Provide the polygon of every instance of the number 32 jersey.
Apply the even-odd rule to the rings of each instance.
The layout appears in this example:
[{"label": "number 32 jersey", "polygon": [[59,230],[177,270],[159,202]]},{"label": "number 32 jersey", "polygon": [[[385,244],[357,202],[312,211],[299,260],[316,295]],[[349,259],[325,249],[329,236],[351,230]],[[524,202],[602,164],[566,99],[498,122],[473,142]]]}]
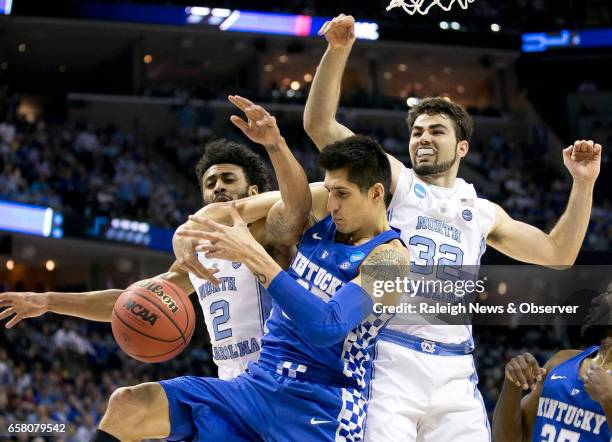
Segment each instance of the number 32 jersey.
[{"label": "number 32 jersey", "polygon": [[[461,266],[478,266],[482,255],[486,248],[486,238],[494,222],[495,216],[494,205],[487,200],[477,197],[474,187],[458,177],[451,188],[447,188],[431,185],[420,179],[411,169],[403,167],[388,212],[389,223],[393,227],[400,230],[402,239],[409,249],[413,276],[435,277],[441,280],[452,279],[453,271]],[[388,333],[397,332],[408,335],[448,344],[463,344],[472,348],[471,326],[461,325],[403,325],[401,315],[395,317],[387,327]],[[386,332],[382,331],[381,339],[385,339]]]},{"label": "number 32 jersey", "polygon": [[218,375],[220,379],[230,379],[244,372],[248,362],[258,360],[261,346],[261,338],[265,332],[265,323],[270,314],[271,306],[271,298],[247,266],[241,263],[215,259],[207,259],[202,253],[198,253],[198,259],[206,268],[216,268],[220,270],[215,276],[221,281],[218,287],[190,273],[189,277],[198,297],[212,345],[213,359],[219,370]]}]

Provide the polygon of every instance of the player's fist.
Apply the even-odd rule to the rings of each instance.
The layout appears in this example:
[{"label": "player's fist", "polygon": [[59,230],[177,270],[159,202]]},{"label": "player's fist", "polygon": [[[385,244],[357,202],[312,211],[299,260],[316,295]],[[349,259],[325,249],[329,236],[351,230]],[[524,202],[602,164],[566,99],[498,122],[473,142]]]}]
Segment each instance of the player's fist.
[{"label": "player's fist", "polygon": [[598,176],[600,171],[602,150],[602,146],[590,140],[578,140],[572,145],[563,150],[563,157],[565,165],[575,180],[590,183],[594,183]]},{"label": "player's fist", "polygon": [[612,376],[599,365],[595,363],[592,360],[588,359],[584,363],[588,365],[584,376],[585,390],[592,399],[603,405],[606,402],[612,402]]},{"label": "player's fist", "polygon": [[351,47],[355,40],[355,20],[353,16],[341,14],[330,21],[325,22],[317,34],[324,35],[329,44],[332,48],[337,47]]},{"label": "player's fist", "polygon": [[13,292],[8,292],[4,293],[0,293],[0,321],[13,316],[5,325],[6,329],[14,326],[23,319],[40,316],[48,311],[48,299],[47,294],[43,293],[21,292],[23,293]]},{"label": "player's fist", "polygon": [[235,115],[230,116],[231,122],[243,132],[248,138],[257,143],[267,146],[277,145],[282,139],[275,117],[271,116],[264,108],[243,97],[235,95],[228,96],[229,101],[246,114],[247,121]]},{"label": "player's fist", "polygon": [[534,356],[529,353],[525,353],[514,357],[506,364],[505,371],[505,379],[517,387],[526,390],[535,388],[537,383],[542,381],[546,374],[546,369],[540,367]]}]

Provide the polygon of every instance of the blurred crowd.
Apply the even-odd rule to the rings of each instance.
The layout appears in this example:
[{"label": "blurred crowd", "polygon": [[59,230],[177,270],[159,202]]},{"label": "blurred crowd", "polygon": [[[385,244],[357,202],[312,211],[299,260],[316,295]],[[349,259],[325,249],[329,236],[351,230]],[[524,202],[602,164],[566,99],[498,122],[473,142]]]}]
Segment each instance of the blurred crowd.
[{"label": "blurred crowd", "polygon": [[[76,214],[91,217],[100,215],[143,220],[162,227],[175,228],[202,204],[194,170],[206,142],[216,135],[210,129],[215,116],[210,110],[201,110],[197,116],[179,115],[180,126],[178,132],[151,142],[135,131],[128,132],[112,125],[97,127],[85,121],[50,123],[43,121],[29,122],[10,114],[0,119],[0,199],[50,206],[67,214]],[[523,144],[513,141],[511,133],[498,132],[484,139],[476,134],[460,175],[468,169],[471,174],[468,178],[484,196],[500,204],[515,218],[547,230],[552,228],[565,208],[572,184],[568,175],[562,175],[544,145],[544,137],[535,133],[530,144]],[[610,178],[610,154],[604,149],[602,176],[596,189],[592,219],[584,249],[602,251],[609,250],[612,236],[612,195],[604,182]],[[317,151],[304,133],[301,120],[293,113],[277,112],[278,123],[293,152],[306,171],[310,181],[321,181],[322,174],[317,164]],[[354,121],[346,121],[347,125],[357,132],[374,136],[383,144],[386,150],[409,165],[407,132],[385,130],[374,125],[365,126]],[[612,123],[595,118],[592,123],[592,136],[604,143],[612,141],[610,134],[604,131]],[[246,141],[228,124],[223,135]],[[256,150],[266,158],[264,150],[254,145]],[[197,119],[197,129],[192,125]]]},{"label": "blurred crowd", "polygon": [[200,203],[192,191],[186,191],[175,178],[176,170],[159,161],[135,135],[112,126],[96,127],[85,122],[69,122],[58,124],[50,124],[44,121],[30,122],[8,116],[0,121],[0,199],[50,206],[67,214],[77,214],[87,216],[104,215],[112,217],[120,216],[141,220],[145,219],[156,225],[172,228],[183,222],[186,213]]},{"label": "blurred crowd", "polygon": [[[58,434],[54,441],[85,442],[89,441],[106,408],[110,394],[118,387],[190,374],[201,376],[216,376],[216,369],[206,348],[201,339],[195,339],[185,352],[169,362],[160,364],[143,364],[131,359],[119,350],[112,336],[109,324],[67,319],[49,315],[43,318],[27,320],[11,330],[0,334],[0,428],[5,430],[10,423],[66,424],[66,433]],[[14,440],[36,440],[22,435],[22,439],[16,436]]]}]

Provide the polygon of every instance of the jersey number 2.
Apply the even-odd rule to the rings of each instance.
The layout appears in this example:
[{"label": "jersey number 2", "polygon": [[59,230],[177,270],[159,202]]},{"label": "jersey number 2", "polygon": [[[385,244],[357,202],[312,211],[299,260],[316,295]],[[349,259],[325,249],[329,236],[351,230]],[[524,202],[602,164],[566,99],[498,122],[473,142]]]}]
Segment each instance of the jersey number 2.
[{"label": "jersey number 2", "polygon": [[229,303],[224,300],[219,300],[214,302],[210,306],[210,311],[211,315],[215,314],[219,311],[221,311],[221,314],[213,318],[212,325],[213,323],[214,339],[218,341],[232,336],[232,329],[228,328],[220,331],[219,327],[224,324],[230,319],[229,308]]}]

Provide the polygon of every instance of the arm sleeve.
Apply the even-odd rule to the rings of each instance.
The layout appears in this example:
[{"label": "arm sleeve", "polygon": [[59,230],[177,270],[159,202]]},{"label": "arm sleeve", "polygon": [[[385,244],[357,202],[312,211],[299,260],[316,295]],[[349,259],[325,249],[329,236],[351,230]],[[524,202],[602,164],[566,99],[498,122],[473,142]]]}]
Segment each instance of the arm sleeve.
[{"label": "arm sleeve", "polygon": [[313,345],[317,347],[327,347],[345,339],[349,332],[365,319],[372,312],[373,301],[369,294],[358,285],[354,283],[348,283],[338,290],[328,303],[325,302],[302,286],[283,270],[273,280],[269,286],[268,291],[272,297],[281,307],[285,313],[302,331],[306,339]]}]

